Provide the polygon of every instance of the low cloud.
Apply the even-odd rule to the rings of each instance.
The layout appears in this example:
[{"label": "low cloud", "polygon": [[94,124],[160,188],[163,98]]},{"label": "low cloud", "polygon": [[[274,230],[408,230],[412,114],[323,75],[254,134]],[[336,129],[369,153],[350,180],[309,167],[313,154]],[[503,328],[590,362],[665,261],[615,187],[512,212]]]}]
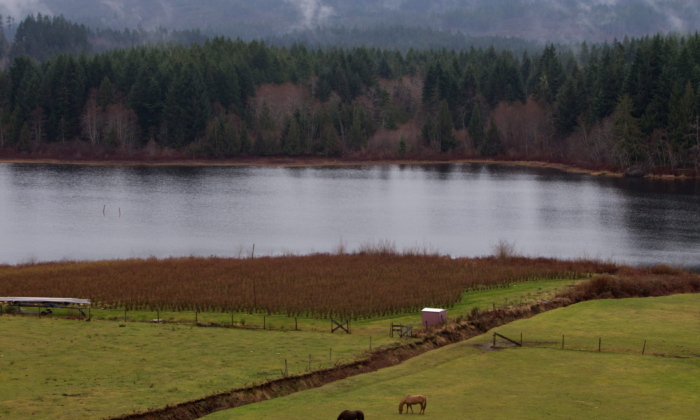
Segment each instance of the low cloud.
[{"label": "low cloud", "polygon": [[299,10],[301,17],[301,19],[296,26],[303,28],[311,28],[318,25],[322,25],[335,13],[333,8],[323,4],[321,0],[284,0],[288,3],[295,5]]},{"label": "low cloud", "polygon": [[40,0],[0,0],[0,14],[13,17],[17,20],[23,20],[27,15],[40,13],[45,14],[52,14],[51,9]]}]

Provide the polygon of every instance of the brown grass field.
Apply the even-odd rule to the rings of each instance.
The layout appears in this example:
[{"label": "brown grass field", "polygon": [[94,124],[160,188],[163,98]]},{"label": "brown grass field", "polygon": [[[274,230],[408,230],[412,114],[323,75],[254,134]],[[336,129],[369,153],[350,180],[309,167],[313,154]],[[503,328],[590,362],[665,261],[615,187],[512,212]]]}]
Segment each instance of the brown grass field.
[{"label": "brown grass field", "polygon": [[583,278],[593,274],[615,274],[620,268],[613,264],[588,261],[560,261],[548,259],[502,258],[452,259],[448,257],[375,252],[344,255],[321,254],[305,256],[234,259],[214,258],[142,259],[90,262],[66,262],[0,267],[0,295],[90,298],[97,307],[125,307],[129,309],[214,312],[261,312],[291,316],[364,318],[414,312],[425,306],[451,306],[458,302],[463,291],[495,287],[535,279],[568,279]]}]

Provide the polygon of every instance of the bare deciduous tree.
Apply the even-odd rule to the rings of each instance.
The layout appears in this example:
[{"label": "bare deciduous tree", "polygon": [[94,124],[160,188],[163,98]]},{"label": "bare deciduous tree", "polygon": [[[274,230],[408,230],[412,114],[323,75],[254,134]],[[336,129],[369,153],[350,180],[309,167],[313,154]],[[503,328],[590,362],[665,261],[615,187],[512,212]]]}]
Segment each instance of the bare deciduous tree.
[{"label": "bare deciduous tree", "polygon": [[93,146],[98,145],[101,141],[103,130],[103,116],[102,109],[98,101],[98,92],[96,89],[92,89],[90,93],[81,118],[81,122],[83,130],[83,134],[88,138]]}]

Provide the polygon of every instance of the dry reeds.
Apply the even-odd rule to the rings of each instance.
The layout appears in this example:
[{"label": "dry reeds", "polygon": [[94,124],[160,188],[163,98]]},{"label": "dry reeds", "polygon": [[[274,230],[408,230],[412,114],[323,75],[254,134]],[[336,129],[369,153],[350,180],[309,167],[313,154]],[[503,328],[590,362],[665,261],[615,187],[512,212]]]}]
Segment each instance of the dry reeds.
[{"label": "dry reeds", "polygon": [[626,267],[619,270],[616,276],[604,275],[598,276],[591,280],[577,285],[571,289],[559,294],[558,297],[569,299],[574,303],[599,299],[610,299],[664,296],[675,294],[700,292],[700,276],[663,265],[647,269],[631,269]]},{"label": "dry reeds", "polygon": [[511,257],[506,261],[497,258],[453,259],[443,256],[410,254],[400,255],[387,243],[372,249],[362,249],[359,254],[268,257],[251,259],[199,258],[156,259],[91,262],[62,262],[0,269],[0,295],[90,298],[96,306],[125,307],[130,309],[239,312],[251,311],[300,316],[359,318],[383,316],[416,311],[425,306],[449,307],[458,302],[463,291],[505,286],[510,283],[537,279],[580,278],[592,274],[608,273],[613,274],[619,270],[614,264],[588,261],[565,261]]}]

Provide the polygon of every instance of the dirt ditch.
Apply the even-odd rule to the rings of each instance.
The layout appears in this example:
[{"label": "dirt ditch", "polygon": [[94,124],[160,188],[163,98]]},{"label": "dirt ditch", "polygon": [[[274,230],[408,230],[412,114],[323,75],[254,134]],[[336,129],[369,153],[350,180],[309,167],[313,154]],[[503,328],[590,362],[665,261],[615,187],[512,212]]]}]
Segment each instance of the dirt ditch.
[{"label": "dirt ditch", "polygon": [[215,412],[284,396],[301,391],[315,388],[356,375],[372,372],[384,368],[394,366],[428,351],[469,339],[482,334],[493,328],[521,319],[528,318],[540,313],[554,309],[567,306],[573,303],[568,299],[558,299],[527,306],[519,306],[487,312],[474,311],[466,320],[449,324],[441,328],[428,328],[417,333],[419,340],[397,346],[376,350],[368,354],[366,358],[351,363],[339,364],[331,368],[270,380],[261,384],[240,388],[194,400],[153,410],[114,417],[109,420],[194,420]]}]

